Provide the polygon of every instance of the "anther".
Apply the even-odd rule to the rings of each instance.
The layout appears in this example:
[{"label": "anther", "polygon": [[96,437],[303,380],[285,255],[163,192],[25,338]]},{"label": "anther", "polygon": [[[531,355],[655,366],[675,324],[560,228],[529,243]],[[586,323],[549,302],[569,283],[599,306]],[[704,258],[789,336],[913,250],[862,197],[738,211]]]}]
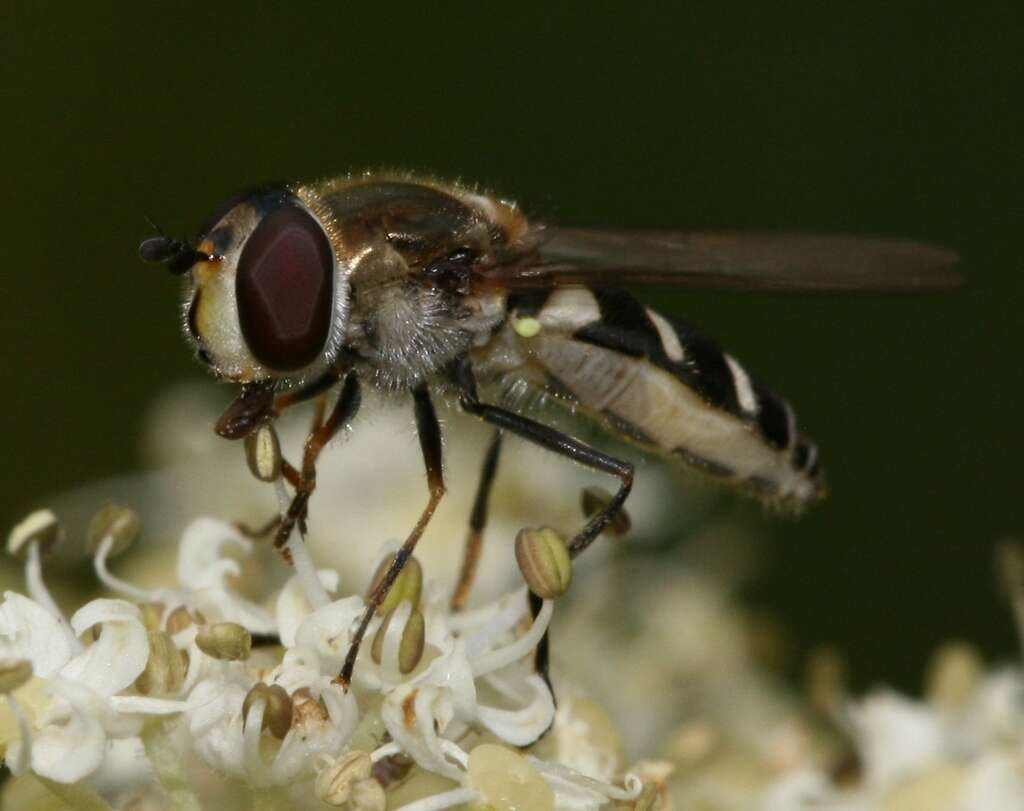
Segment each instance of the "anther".
[{"label": "anther", "polygon": [[551,527],[522,529],[518,534],[515,543],[515,554],[519,567],[528,586],[532,592],[543,599],[553,599],[562,595],[567,589],[571,581],[572,573],[572,565],[567,546],[561,535]]},{"label": "anther", "polygon": [[132,509],[111,503],[106,505],[95,514],[90,523],[87,534],[87,547],[91,554],[95,554],[106,539],[111,537],[112,543],[107,554],[108,559],[115,557],[126,551],[138,537],[140,529],[140,520],[138,514]]},{"label": "anther", "polygon": [[264,709],[262,718],[261,729],[269,729],[272,735],[279,739],[283,739],[291,727],[293,707],[292,700],[286,691],[279,685],[270,685],[260,682],[250,689],[243,702],[243,719],[248,719],[252,705],[261,697],[264,701]]},{"label": "anther", "polygon": [[[406,561],[405,565],[393,583],[386,597],[377,608],[377,615],[385,615],[404,600],[408,600],[413,606],[417,606],[421,598],[423,574],[421,565],[415,557],[411,557]],[[372,595],[380,585],[394,560],[394,555],[388,555],[380,563],[371,581],[367,596]]]},{"label": "anther", "polygon": [[209,625],[202,626],[197,633],[195,639],[196,645],[206,654],[216,659],[231,661],[240,661],[248,658],[250,654],[252,645],[251,635],[243,626],[232,622],[219,622]]},{"label": "anther", "polygon": [[24,560],[29,546],[35,543],[39,545],[39,553],[44,554],[49,552],[64,539],[64,531],[55,514],[50,509],[42,509],[34,512],[29,515],[11,530],[7,543],[7,550],[9,554],[19,560]]}]

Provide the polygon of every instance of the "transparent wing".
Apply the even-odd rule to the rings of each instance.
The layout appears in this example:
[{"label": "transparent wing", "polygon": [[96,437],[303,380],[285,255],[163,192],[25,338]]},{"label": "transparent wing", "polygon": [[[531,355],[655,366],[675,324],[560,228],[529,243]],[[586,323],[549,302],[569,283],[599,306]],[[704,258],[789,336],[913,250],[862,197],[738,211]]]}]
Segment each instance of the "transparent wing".
[{"label": "transparent wing", "polygon": [[506,287],[549,287],[578,284],[592,287],[655,284],[722,289],[743,289],[767,291],[853,291],[857,290],[920,291],[952,288],[961,284],[961,276],[951,269],[959,257],[944,248],[907,240],[830,235],[695,233],[545,227],[538,231],[535,251],[517,261],[483,270],[483,277]]}]

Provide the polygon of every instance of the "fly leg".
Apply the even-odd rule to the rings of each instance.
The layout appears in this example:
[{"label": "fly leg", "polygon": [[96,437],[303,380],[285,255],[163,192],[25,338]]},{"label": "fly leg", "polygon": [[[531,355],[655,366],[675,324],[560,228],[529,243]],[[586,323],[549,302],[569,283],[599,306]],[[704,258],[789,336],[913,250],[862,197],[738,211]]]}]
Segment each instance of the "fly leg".
[{"label": "fly leg", "polygon": [[[607,455],[563,433],[530,419],[502,408],[480,402],[477,394],[475,380],[468,362],[464,361],[454,368],[454,379],[460,391],[460,404],[465,411],[478,416],[499,429],[507,431],[587,467],[613,475],[620,480],[618,491],[603,508],[596,512],[567,545],[571,557],[577,557],[600,535],[620,511],[632,488],[635,469],[632,464]],[[535,669],[551,687],[548,666],[548,637],[546,633],[535,651]],[[540,608],[541,601],[531,594],[531,611],[535,617]]]},{"label": "fly leg", "polygon": [[289,465],[290,471],[283,467],[284,474],[296,490],[291,501],[283,514],[275,534],[274,545],[288,561],[289,557],[285,547],[297,523],[301,533],[305,534],[305,518],[309,499],[316,486],[316,462],[320,453],[329,442],[357,413],[361,400],[359,384],[355,372],[349,372],[345,378],[340,394],[329,416],[323,419],[327,404],[323,398],[318,404],[313,426],[305,442],[301,469],[297,471]]},{"label": "fly leg", "polygon": [[483,533],[487,522],[489,499],[493,486],[502,444],[502,431],[495,430],[484,460],[469,522],[469,526],[462,563],[458,580],[450,602],[452,612],[463,610],[476,574],[482,549]]},{"label": "fly leg", "polygon": [[442,446],[440,425],[426,386],[422,385],[413,391],[414,407],[417,430],[426,471],[429,494],[429,500],[420,517],[404,543],[396,553],[380,581],[368,597],[365,611],[350,646],[337,682],[346,688],[349,686],[362,639],[373,616],[411,555],[445,492],[442,468]]}]

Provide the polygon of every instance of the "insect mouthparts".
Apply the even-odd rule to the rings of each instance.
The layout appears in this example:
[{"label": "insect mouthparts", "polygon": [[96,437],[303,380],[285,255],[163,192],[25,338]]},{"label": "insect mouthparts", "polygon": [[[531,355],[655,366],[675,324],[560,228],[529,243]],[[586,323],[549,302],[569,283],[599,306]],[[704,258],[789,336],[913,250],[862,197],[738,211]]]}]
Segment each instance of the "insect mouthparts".
[{"label": "insect mouthparts", "polygon": [[207,253],[196,250],[185,241],[163,236],[158,236],[145,239],[139,246],[139,256],[146,263],[166,263],[169,271],[175,275],[180,275],[190,270],[192,266],[201,261],[213,261],[215,257]]}]

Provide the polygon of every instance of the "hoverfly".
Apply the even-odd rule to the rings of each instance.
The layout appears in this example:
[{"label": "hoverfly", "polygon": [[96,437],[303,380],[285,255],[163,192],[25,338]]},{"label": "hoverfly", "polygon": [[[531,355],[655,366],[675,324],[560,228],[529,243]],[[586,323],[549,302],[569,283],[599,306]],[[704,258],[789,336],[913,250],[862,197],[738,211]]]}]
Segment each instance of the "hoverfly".
[{"label": "hoverfly", "polygon": [[[241,392],[218,421],[216,431],[225,438],[242,439],[296,403],[316,399],[319,407],[299,467],[284,467],[294,494],[276,529],[275,544],[283,549],[296,525],[303,533],[307,504],[316,483],[316,461],[323,447],[358,411],[361,385],[411,393],[430,496],[419,520],[371,594],[339,680],[349,683],[359,645],[371,618],[419,540],[443,494],[441,432],[430,391],[441,390],[497,429],[484,462],[455,604],[460,606],[473,575],[503,433],[510,433],[618,479],[618,489],[569,542],[570,554],[580,554],[619,513],[632,487],[634,466],[522,414],[512,394],[530,391],[563,403],[646,449],[675,457],[697,470],[769,501],[799,507],[823,494],[823,477],[816,446],[798,430],[793,410],[710,338],[641,304],[620,287],[639,283],[764,290],[929,289],[954,285],[953,254],[924,244],[875,238],[638,232],[552,227],[531,222],[514,203],[463,186],[399,174],[365,174],[306,184],[264,186],[229,199],[203,226],[194,244],[161,236],[142,242],[140,255],[188,277],[183,323],[198,356],[218,377],[241,384]],[[337,384],[341,389],[329,414],[325,398]],[[479,393],[478,384],[497,390],[496,403]]]}]

